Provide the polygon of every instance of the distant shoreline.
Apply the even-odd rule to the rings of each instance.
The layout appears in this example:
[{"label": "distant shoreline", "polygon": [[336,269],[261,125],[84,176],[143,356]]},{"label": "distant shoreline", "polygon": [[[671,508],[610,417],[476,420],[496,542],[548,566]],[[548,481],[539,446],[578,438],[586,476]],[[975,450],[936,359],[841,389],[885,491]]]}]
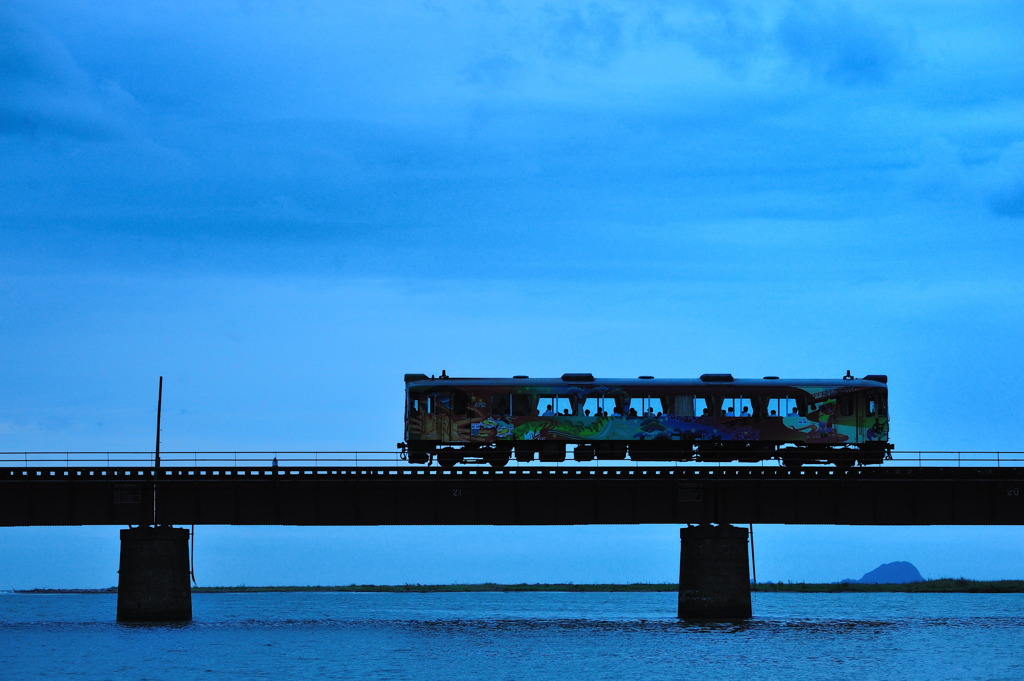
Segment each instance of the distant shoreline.
[{"label": "distant shoreline", "polygon": [[[223,587],[193,587],[193,593],[310,593],[328,592],[351,593],[446,593],[503,592],[675,592],[678,584],[669,583],[597,584],[509,584],[483,583],[479,584],[438,584],[303,586],[245,586]],[[1024,580],[981,581],[962,579],[937,579],[903,584],[815,583],[759,583],[751,585],[751,592],[840,593],[1024,593]],[[118,592],[116,587],[101,589],[18,589],[11,592],[21,594],[105,594]]]}]

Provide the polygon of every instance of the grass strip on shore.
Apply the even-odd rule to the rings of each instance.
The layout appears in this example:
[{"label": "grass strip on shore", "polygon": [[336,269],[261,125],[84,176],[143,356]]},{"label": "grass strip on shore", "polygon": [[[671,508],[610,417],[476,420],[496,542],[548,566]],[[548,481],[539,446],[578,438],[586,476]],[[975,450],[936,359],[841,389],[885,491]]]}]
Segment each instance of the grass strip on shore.
[{"label": "grass strip on shore", "polygon": [[[313,592],[396,593],[538,592],[675,592],[679,586],[674,583],[589,584],[560,583],[546,584],[512,584],[482,583],[478,584],[432,584],[307,586],[263,586],[193,587],[193,593],[290,593]],[[984,581],[948,578],[901,584],[824,583],[776,582],[751,584],[751,592],[839,593],[863,593],[882,592],[907,593],[1024,593],[1024,580]],[[14,590],[15,593],[29,594],[94,593],[116,593],[116,586],[104,589],[38,589]]]}]

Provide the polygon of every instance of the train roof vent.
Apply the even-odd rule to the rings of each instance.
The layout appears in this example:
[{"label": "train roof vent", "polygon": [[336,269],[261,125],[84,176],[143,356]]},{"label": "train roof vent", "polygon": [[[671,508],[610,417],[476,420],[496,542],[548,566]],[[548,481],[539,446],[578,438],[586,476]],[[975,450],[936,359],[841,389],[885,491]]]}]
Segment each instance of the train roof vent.
[{"label": "train roof vent", "polygon": [[592,382],[595,380],[593,374],[589,373],[564,373],[561,378],[562,381],[567,382]]},{"label": "train roof vent", "polygon": [[526,375],[515,375],[511,378],[516,379],[527,379],[530,377]]},{"label": "train roof vent", "polygon": [[700,376],[700,380],[704,382],[733,382],[735,378],[730,374],[713,374],[707,373]]},{"label": "train roof vent", "polygon": [[638,379],[652,379],[655,377],[648,375],[641,375],[643,376],[638,376]]},{"label": "train roof vent", "polygon": [[406,383],[418,381],[427,380],[428,378],[425,374],[419,373],[408,373],[404,375],[404,380]]},{"label": "train roof vent", "polygon": [[763,378],[766,380],[779,380],[779,376],[764,376]]},{"label": "train roof vent", "polygon": [[863,380],[874,381],[882,383],[887,383],[887,375],[877,375],[871,374],[873,375],[866,375]]}]

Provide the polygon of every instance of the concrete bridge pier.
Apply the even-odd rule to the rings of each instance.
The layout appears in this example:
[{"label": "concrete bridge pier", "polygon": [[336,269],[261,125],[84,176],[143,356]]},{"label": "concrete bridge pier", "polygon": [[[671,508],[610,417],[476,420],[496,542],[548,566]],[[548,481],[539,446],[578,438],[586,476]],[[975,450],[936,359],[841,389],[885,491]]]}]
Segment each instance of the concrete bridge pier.
[{"label": "concrete bridge pier", "polygon": [[117,621],[188,621],[192,619],[190,572],[188,552],[189,530],[167,526],[142,526],[121,531],[120,563],[118,584]]},{"label": "concrete bridge pier", "polygon": [[744,619],[752,616],[748,559],[748,529],[725,524],[717,525],[704,524],[680,529],[681,547],[678,605],[678,617],[689,619]]}]

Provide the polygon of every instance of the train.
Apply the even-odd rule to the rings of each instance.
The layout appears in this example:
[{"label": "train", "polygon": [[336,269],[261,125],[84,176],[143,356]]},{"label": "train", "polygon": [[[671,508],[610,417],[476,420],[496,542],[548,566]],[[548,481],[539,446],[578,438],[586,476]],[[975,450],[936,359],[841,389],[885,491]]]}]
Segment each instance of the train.
[{"label": "train", "polygon": [[572,461],[747,462],[776,461],[789,468],[810,464],[831,464],[841,468],[880,464],[891,457],[886,375],[870,374],[857,379],[849,372],[837,379],[783,379],[773,375],[757,379],[735,378],[729,373],[707,373],[693,379],[659,379],[649,375],[630,379],[595,378],[591,373],[565,373],[559,378],[531,378],[522,374],[508,378],[455,378],[442,371],[440,376],[405,374],[405,442],[399,443],[403,459],[412,465],[437,463],[446,469],[459,464],[481,464],[501,468],[514,459],[520,463],[557,463],[566,461],[571,447]]}]

